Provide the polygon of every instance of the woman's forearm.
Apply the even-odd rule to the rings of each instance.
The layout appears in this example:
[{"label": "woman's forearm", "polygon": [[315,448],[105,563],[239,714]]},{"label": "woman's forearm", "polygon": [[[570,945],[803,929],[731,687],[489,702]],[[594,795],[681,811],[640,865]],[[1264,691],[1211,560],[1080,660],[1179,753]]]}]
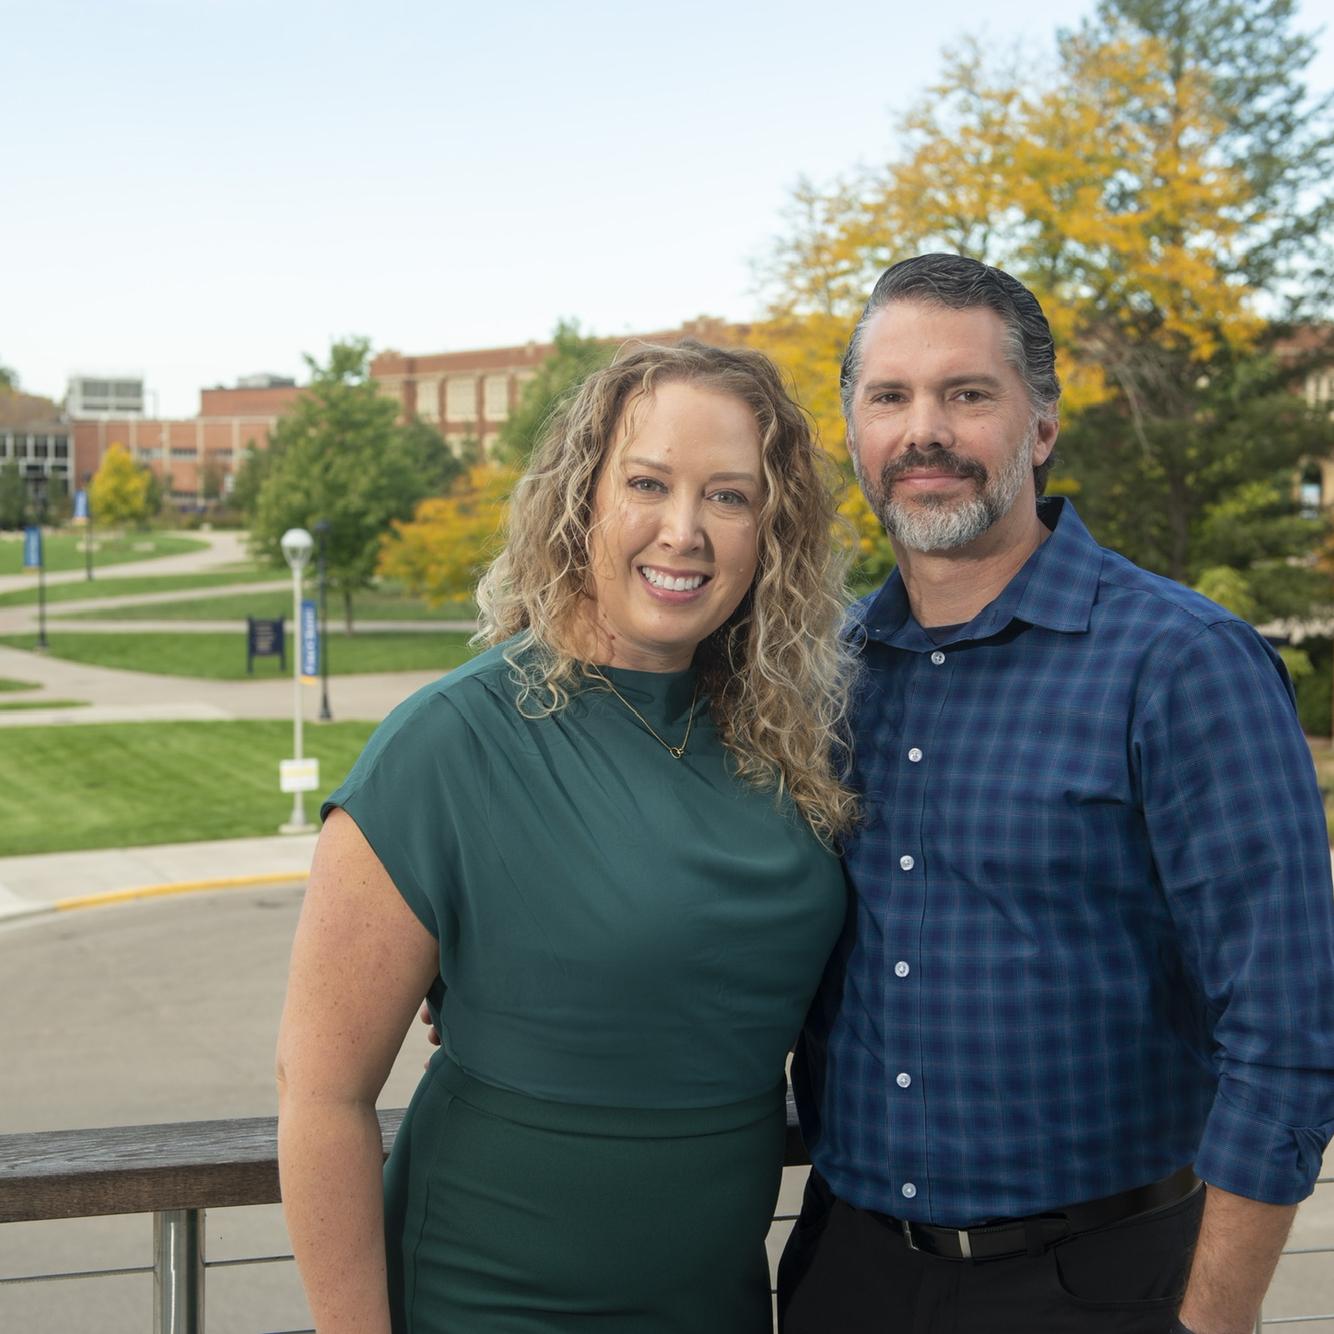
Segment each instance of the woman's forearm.
[{"label": "woman's forearm", "polygon": [[383,1227],[382,1152],[379,1124],[372,1105],[304,1099],[285,1089],[280,1095],[278,1147],[282,1199],[288,1231],[318,1334],[390,1334]]}]

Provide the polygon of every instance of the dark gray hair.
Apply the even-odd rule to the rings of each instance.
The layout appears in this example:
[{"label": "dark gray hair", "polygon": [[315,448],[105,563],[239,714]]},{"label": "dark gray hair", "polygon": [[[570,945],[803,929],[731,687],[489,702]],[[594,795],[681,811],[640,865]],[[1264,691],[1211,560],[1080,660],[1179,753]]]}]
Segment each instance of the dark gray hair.
[{"label": "dark gray hair", "polygon": [[[1055,367],[1055,348],[1049,324],[1036,297],[1012,275],[968,257],[947,253],[933,253],[906,259],[885,270],[878,279],[851,336],[840,372],[841,401],[850,441],[852,437],[852,407],[854,391],[861,372],[864,327],[879,310],[893,301],[911,301],[954,309],[988,308],[996,313],[1004,323],[1006,358],[1024,381],[1036,417],[1049,421],[1056,418],[1061,390]],[[1049,459],[1034,469],[1038,495],[1042,494],[1053,459]]]}]

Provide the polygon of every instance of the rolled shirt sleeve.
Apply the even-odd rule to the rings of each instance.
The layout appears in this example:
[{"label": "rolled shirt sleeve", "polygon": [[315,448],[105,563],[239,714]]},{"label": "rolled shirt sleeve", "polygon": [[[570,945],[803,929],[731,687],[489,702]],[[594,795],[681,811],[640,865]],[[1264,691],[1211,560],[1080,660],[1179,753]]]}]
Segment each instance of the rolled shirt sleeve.
[{"label": "rolled shirt sleeve", "polygon": [[1272,1204],[1293,1204],[1311,1192],[1334,1127],[1334,895],[1325,818],[1309,750],[1296,718],[1290,682],[1281,661],[1249,625],[1222,619],[1202,626],[1146,679],[1146,698],[1132,721],[1132,759],[1137,768],[1150,847],[1189,975],[1195,980],[1210,1021],[1218,1088],[1197,1155],[1196,1170],[1204,1180],[1229,1192]]}]

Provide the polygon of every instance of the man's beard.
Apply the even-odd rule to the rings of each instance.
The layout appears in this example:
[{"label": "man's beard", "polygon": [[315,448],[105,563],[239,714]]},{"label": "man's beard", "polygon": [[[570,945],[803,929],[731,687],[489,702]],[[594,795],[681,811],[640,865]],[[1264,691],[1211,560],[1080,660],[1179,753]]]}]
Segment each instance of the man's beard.
[{"label": "man's beard", "polygon": [[[884,467],[873,488],[854,457],[857,476],[871,507],[890,536],[910,550],[922,552],[953,550],[971,543],[1010,511],[1032,471],[1032,449],[1037,437],[1037,422],[1032,423],[1021,444],[992,476],[981,463],[940,448],[923,453],[914,447]],[[976,481],[978,490],[963,499],[941,494],[926,494],[907,504],[893,499],[893,484],[903,473],[915,470],[930,470]]]}]

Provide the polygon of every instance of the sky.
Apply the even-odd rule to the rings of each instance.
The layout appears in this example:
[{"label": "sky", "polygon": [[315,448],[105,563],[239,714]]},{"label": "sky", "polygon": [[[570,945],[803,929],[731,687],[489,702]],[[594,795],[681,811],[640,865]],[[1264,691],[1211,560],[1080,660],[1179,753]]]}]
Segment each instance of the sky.
[{"label": "sky", "polygon": [[[23,389],[60,398],[73,371],[142,373],[163,416],[193,416],[200,388],[264,370],[304,378],[303,352],[322,358],[333,338],[364,334],[374,347],[421,353],[543,340],[562,317],[604,336],[671,327],[702,313],[743,321],[761,310],[755,268],[783,227],[783,209],[799,176],[821,181],[893,153],[896,113],[920,97],[940,68],[941,48],[968,35],[1030,51],[1037,71],[1056,31],[1093,8],[1073,0],[972,0],[914,3],[799,0],[514,0],[502,5],[426,0],[0,0],[0,43],[7,51],[0,87],[0,363],[16,370]],[[1334,37],[1326,30],[1308,80],[1314,89],[1334,88]],[[1299,0],[1299,28],[1334,29],[1334,0]]]}]

